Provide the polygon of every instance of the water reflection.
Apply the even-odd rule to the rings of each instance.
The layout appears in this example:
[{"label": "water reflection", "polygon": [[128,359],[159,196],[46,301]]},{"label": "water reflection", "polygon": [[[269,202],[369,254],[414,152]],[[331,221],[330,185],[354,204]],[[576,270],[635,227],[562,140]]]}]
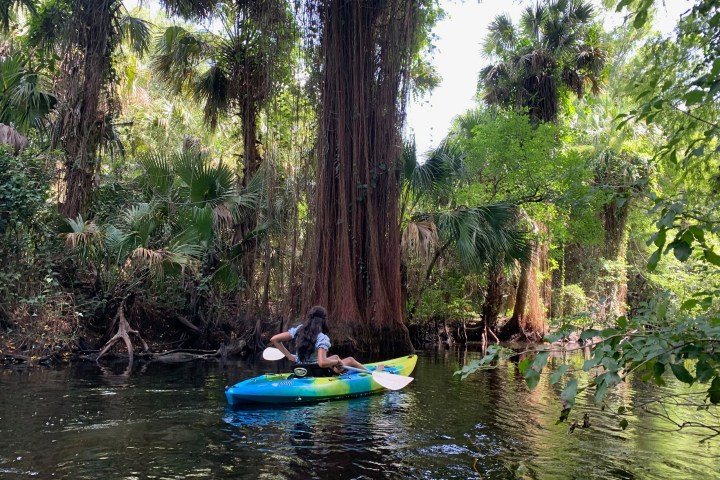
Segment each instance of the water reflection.
[{"label": "water reflection", "polygon": [[[402,447],[408,444],[411,435],[406,418],[413,411],[414,395],[402,392],[390,392],[385,395],[356,398],[351,400],[292,406],[227,407],[222,420],[232,427],[227,432],[232,436],[233,444],[238,450],[252,447],[260,435],[273,451],[272,461],[282,460],[288,462],[289,468],[281,474],[286,478],[326,478],[329,474],[349,479],[348,472],[358,472],[361,478],[386,478],[394,473],[398,475],[403,455]],[[266,463],[263,468],[272,467]]]},{"label": "water reflection", "polygon": [[[570,420],[582,421],[584,413],[590,416],[590,426],[568,433],[568,423],[555,424],[560,412],[559,398],[565,381],[551,386],[545,374],[535,391],[528,390],[512,362],[461,380],[451,373],[480,354],[459,350],[422,353],[411,385],[400,391],[347,400],[286,407],[227,408],[223,386],[278,368],[276,364],[236,362],[193,362],[177,365],[135,365],[131,376],[126,375],[121,366],[102,369],[91,363],[61,370],[0,368],[0,479],[51,478],[136,478],[401,479],[531,478],[544,479],[588,478],[635,479],[676,478],[716,478],[720,465],[717,455],[717,439],[700,445],[697,437],[672,432],[656,417],[637,414],[626,431],[621,430],[612,409],[602,410],[594,405],[591,392],[581,392]],[[620,387],[611,398],[611,406],[638,406],[653,396],[687,392],[684,386],[671,383],[664,390],[634,381]],[[582,354],[566,356],[583,384],[590,377],[581,370]],[[559,365],[563,358],[549,359]]]}]

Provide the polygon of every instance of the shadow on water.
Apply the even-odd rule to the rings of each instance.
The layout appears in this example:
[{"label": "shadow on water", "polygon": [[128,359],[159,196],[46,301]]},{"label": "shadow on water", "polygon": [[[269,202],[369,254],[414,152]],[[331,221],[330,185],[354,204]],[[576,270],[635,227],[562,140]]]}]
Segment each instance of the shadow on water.
[{"label": "shadow on water", "polygon": [[[620,429],[611,409],[601,410],[593,404],[591,391],[580,394],[570,420],[578,420],[588,413],[591,425],[568,434],[568,423],[557,424],[563,382],[551,386],[545,374],[537,388],[530,392],[511,361],[461,380],[452,373],[481,354],[463,350],[423,351],[413,376],[417,379],[404,390],[345,400],[294,406],[227,407],[223,386],[264,373],[283,371],[283,362],[190,362],[182,364],[136,364],[130,376],[121,364],[102,367],[87,363],[60,369],[0,368],[0,479],[53,478],[92,479],[172,478],[361,479],[536,479],[601,478],[605,479],[718,478],[717,440],[700,444],[695,436],[660,431],[668,426],[651,417],[631,417],[628,430]],[[657,388],[631,381],[615,391],[611,404],[632,406],[658,392]],[[582,354],[550,359],[551,364],[567,361],[580,371]],[[669,392],[684,388],[669,382]]]}]

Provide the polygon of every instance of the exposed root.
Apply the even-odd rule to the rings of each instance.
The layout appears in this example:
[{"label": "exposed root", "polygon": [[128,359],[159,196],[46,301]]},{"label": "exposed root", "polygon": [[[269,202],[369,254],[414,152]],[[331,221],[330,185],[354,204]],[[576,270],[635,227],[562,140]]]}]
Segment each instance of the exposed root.
[{"label": "exposed root", "polygon": [[115,319],[118,325],[118,332],[109,340],[98,354],[96,358],[96,362],[116,343],[122,339],[125,343],[129,358],[129,363],[133,363],[133,346],[130,338],[130,334],[135,334],[142,343],[144,353],[150,350],[145,340],[140,335],[138,331],[131,328],[124,314],[125,301],[123,301],[118,309],[118,312]]}]

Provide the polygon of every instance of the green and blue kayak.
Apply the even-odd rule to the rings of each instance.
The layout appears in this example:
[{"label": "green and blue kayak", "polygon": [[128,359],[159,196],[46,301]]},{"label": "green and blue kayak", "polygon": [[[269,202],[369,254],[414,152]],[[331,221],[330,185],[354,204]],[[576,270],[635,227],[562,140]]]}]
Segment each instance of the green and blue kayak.
[{"label": "green and blue kayak", "polygon": [[[294,378],[291,373],[273,374],[267,374],[242,381],[226,389],[225,394],[230,405],[238,405],[252,403],[278,403],[285,404],[313,402],[346,398],[366,395],[387,390],[377,383],[369,373],[349,372],[340,376],[326,377],[314,377]],[[380,365],[384,365],[383,372],[407,376],[411,374],[415,367],[417,360],[416,354],[381,362],[365,364],[372,371]]]}]

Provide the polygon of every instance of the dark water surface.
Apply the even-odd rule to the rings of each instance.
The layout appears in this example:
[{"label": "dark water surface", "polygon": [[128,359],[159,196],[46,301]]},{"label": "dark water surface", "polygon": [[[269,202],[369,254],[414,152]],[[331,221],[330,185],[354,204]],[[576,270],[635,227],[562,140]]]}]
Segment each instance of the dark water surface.
[{"label": "dark water surface", "polygon": [[[623,432],[616,417],[595,407],[587,394],[580,395],[570,420],[582,419],[583,412],[590,415],[591,427],[568,433],[568,423],[557,425],[561,385],[550,386],[547,375],[531,393],[510,364],[474,375],[463,382],[452,374],[462,363],[479,357],[478,353],[421,352],[413,383],[402,390],[362,398],[291,407],[229,409],[223,394],[225,385],[266,372],[277,371],[278,365],[262,361],[218,363],[200,361],[173,365],[153,364],[137,367],[131,376],[122,376],[122,366],[103,370],[92,364],[52,369],[0,367],[0,479],[52,478],[83,479],[195,479],[210,478],[285,479],[326,478],[335,480],[375,478],[467,479],[577,479],[592,478],[633,479],[720,479],[720,443],[717,438],[700,444],[697,435],[658,431],[670,427],[653,416],[630,417],[630,427]],[[632,383],[617,392],[614,404],[635,405],[657,391]]]}]

